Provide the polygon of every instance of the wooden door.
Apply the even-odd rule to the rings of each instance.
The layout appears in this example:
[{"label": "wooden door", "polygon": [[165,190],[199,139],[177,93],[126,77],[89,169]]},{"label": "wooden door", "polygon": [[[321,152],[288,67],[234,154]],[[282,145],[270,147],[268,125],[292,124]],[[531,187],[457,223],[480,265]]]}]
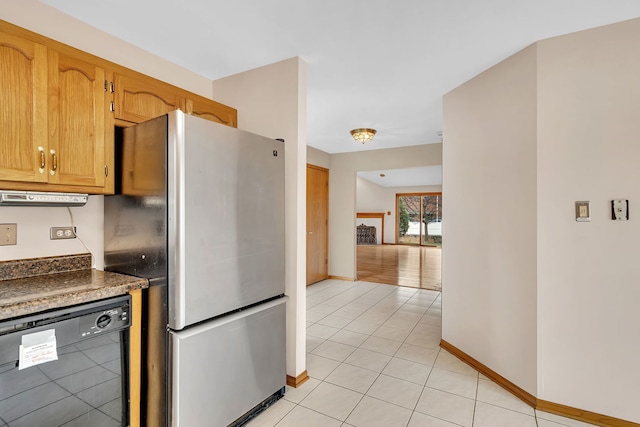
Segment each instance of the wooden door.
[{"label": "wooden door", "polygon": [[183,108],[184,98],[178,88],[147,76],[133,72],[125,74],[115,74],[115,118],[135,123],[139,123],[165,114],[174,110]]},{"label": "wooden door", "polygon": [[329,170],[324,168],[307,164],[307,201],[306,206],[307,210],[306,219],[307,234],[306,247],[306,284],[308,285],[328,278],[328,214],[329,182]]},{"label": "wooden door", "polygon": [[46,172],[47,118],[46,100],[47,62],[47,50],[45,46],[0,31],[0,93],[2,100],[0,107],[0,180],[32,182],[48,182],[48,176]]},{"label": "wooden door", "polygon": [[[55,51],[50,48],[48,58],[48,92],[49,166],[49,183],[83,186],[105,187],[106,170],[105,145],[108,137],[106,123],[111,118],[105,99],[105,73],[104,69],[88,62]],[[113,126],[111,122],[109,134],[113,133]]]}]

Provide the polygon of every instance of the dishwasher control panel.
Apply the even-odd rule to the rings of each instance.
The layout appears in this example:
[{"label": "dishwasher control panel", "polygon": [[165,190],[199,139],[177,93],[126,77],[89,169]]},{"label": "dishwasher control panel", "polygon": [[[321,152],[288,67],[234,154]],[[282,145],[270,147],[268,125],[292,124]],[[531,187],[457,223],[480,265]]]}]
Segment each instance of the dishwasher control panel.
[{"label": "dishwasher control panel", "polygon": [[111,331],[125,328],[130,326],[130,321],[129,304],[124,305],[85,315],[80,318],[79,327],[80,329],[79,334],[83,337],[87,337]]}]

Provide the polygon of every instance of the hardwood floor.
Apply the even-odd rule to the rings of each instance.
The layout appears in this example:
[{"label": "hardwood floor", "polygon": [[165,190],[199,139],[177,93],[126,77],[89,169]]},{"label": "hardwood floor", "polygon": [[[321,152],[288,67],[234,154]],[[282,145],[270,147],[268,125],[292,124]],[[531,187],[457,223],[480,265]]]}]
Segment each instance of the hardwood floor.
[{"label": "hardwood floor", "polygon": [[357,280],[396,285],[441,291],[441,249],[434,247],[398,245],[357,245]]}]

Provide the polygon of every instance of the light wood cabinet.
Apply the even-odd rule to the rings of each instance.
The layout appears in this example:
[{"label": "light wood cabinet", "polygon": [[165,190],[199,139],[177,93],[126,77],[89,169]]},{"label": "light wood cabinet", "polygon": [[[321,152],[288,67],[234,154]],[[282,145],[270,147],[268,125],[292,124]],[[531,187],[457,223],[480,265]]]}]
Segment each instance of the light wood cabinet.
[{"label": "light wood cabinet", "polygon": [[[81,51],[0,20],[0,170],[0,189],[42,191],[79,192],[93,194],[112,194],[114,190],[114,126],[128,126],[154,118],[176,109],[233,127],[237,127],[237,113],[235,109]],[[143,179],[136,192],[149,193],[150,189]]]},{"label": "light wood cabinet", "polygon": [[217,102],[194,94],[190,94],[186,97],[184,113],[196,116],[212,121],[233,127],[237,127],[237,110]]},{"label": "light wood cabinet", "polygon": [[108,170],[105,154],[106,143],[112,143],[113,122],[109,113],[105,87],[107,81],[104,69],[91,63],[50,49],[48,57],[48,115],[49,183],[97,187],[104,187]]},{"label": "light wood cabinet", "polygon": [[107,176],[113,160],[113,119],[109,116],[105,88],[106,77],[104,69],[80,58],[83,53],[78,51],[78,56],[62,52],[22,36],[19,29],[0,21],[0,92],[2,96],[0,107],[0,189],[102,193],[113,192],[113,178]]},{"label": "light wood cabinet", "polygon": [[115,118],[130,123],[139,123],[162,115],[174,110],[179,109],[186,113],[233,127],[237,127],[237,111],[233,108],[201,96],[189,92],[169,84],[130,70],[125,72],[115,74],[114,79],[115,102],[114,100]]},{"label": "light wood cabinet", "polygon": [[128,122],[139,123],[162,115],[174,110],[183,108],[184,98],[178,89],[173,86],[135,72],[124,73],[116,73],[114,77],[115,89],[115,117]]},{"label": "light wood cabinet", "polygon": [[165,167],[166,149],[162,144],[158,144],[155,138],[158,134],[158,127],[163,125],[163,122],[156,122],[153,127],[145,126],[128,129],[129,132],[135,132],[135,136],[123,140],[122,149],[122,194],[132,196],[162,196],[165,190],[165,180],[166,172]]},{"label": "light wood cabinet", "polygon": [[47,118],[46,100],[47,88],[47,47],[4,32],[0,29],[0,92],[2,99],[0,114],[0,180],[32,182],[48,182],[48,177],[46,172]]}]

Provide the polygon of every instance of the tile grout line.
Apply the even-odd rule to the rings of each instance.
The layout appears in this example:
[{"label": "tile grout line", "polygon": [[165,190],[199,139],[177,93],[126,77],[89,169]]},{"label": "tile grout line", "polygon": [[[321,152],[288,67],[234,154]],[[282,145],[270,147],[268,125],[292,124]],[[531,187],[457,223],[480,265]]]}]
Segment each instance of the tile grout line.
[{"label": "tile grout line", "polygon": [[[382,353],[377,352],[372,350],[364,349],[365,350],[371,351],[375,353],[382,354],[386,356],[390,356],[389,360],[382,369],[378,372],[376,377],[369,387],[362,394],[358,402],[349,413],[343,422],[346,423],[346,421],[351,415],[355,410],[358,405],[363,401],[365,396],[377,400],[402,408],[407,409],[399,405],[395,405],[394,403],[385,401],[386,400],[376,399],[375,397],[369,396],[367,394],[375,382],[379,379],[382,374],[384,370],[395,356],[399,349],[394,352],[393,355],[389,355]],[[395,314],[404,306],[405,306],[410,299],[414,296],[419,293],[419,290],[415,290],[407,300],[405,301],[386,317],[385,322],[387,321]],[[357,317],[358,318],[353,319],[350,323],[356,320],[364,314],[381,303],[390,295],[397,291],[395,290],[388,293],[377,302],[371,306]],[[350,364],[346,361],[346,357],[345,360],[341,361],[339,365],[330,372],[325,378],[325,379],[321,380],[320,379],[321,383],[326,382],[335,386],[342,387],[335,384],[326,381],[326,379],[343,363],[351,366],[355,366]],[[368,339],[374,336],[373,334],[381,328],[384,324],[384,322],[378,326],[372,333],[368,334],[368,338],[364,340],[361,344],[354,348],[358,350]],[[415,404],[408,421],[406,425],[409,423],[415,411],[415,407],[416,407],[420,397],[421,396],[425,386],[423,384],[422,390],[418,399]],[[428,306],[424,313],[421,316],[421,320],[423,316],[424,317],[435,301],[439,297],[436,297]],[[411,333],[416,328],[419,323],[419,320],[411,330],[407,336],[401,343],[404,344],[406,340]],[[379,287],[377,286],[359,296],[356,299],[366,295]],[[339,331],[335,333],[328,338],[324,340],[325,342],[330,340],[332,336],[336,335],[340,331],[344,330],[344,327],[340,328],[339,327]],[[355,298],[348,303],[342,306],[341,308],[351,303],[351,302],[355,302]],[[363,369],[367,369],[359,366],[356,367]],[[348,388],[344,389],[356,392]],[[332,313],[328,313],[326,317]],[[336,312],[339,308],[333,311]],[[429,375],[430,375],[432,371],[431,369]],[[316,305],[322,304],[321,302]],[[353,290],[353,287],[349,288]],[[348,291],[346,290],[340,293]],[[425,382],[426,385],[426,379]],[[340,294],[335,294],[338,295]],[[349,324],[345,325],[346,326]],[[378,337],[381,338],[383,337]],[[389,340],[392,341],[394,340]],[[329,359],[332,360],[334,359]],[[391,377],[394,378],[396,377]]]}]

